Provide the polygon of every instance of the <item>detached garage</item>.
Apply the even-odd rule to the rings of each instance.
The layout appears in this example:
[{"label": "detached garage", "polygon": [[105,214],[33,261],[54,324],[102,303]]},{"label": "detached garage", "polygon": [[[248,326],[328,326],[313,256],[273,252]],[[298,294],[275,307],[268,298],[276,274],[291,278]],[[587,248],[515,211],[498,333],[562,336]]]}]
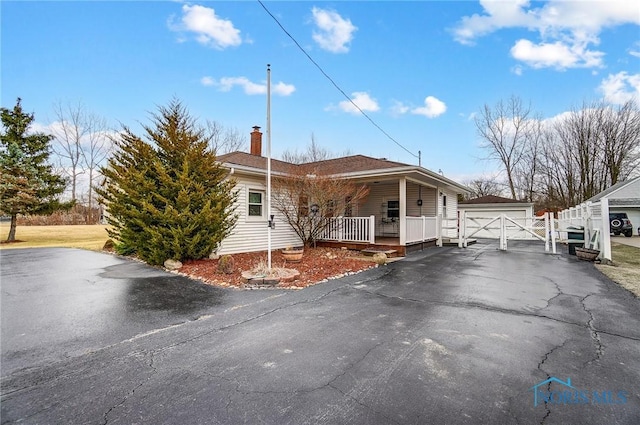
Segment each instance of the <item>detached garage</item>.
[{"label": "detached garage", "polygon": [[615,184],[587,201],[596,202],[606,198],[609,202],[609,213],[626,213],[633,226],[633,234],[638,234],[638,228],[640,228],[640,176]]},{"label": "detached garage", "polygon": [[[459,202],[458,206],[458,210],[461,217],[466,212],[467,219],[473,219],[473,225],[480,227],[490,222],[492,218],[498,217],[503,214],[512,219],[517,219],[518,224],[529,226],[534,217],[534,204],[526,201],[521,201],[490,195]],[[474,234],[474,238],[499,238],[499,230],[488,228],[490,229],[483,229]],[[500,224],[494,223],[488,227],[498,227]],[[522,236],[526,236],[522,231]]]}]

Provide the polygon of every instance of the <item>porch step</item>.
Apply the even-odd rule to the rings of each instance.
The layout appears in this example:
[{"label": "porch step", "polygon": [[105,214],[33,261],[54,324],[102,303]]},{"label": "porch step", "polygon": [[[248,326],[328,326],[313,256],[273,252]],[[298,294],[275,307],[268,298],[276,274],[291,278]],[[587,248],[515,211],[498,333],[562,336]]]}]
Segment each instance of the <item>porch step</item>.
[{"label": "porch step", "polygon": [[363,255],[370,256],[372,256],[377,253],[385,253],[388,258],[397,257],[398,253],[397,254],[397,250],[380,248],[367,248],[360,251]]}]

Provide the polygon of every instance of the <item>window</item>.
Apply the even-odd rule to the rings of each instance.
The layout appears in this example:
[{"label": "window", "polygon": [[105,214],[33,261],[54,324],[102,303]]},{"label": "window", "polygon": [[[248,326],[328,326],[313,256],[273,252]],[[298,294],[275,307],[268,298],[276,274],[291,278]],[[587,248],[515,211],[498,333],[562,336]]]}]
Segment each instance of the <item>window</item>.
[{"label": "window", "polygon": [[442,199],[443,206],[442,211],[442,216],[445,218],[447,218],[447,196],[443,194]]},{"label": "window", "polygon": [[390,218],[399,218],[399,201],[388,201],[387,204],[387,217]]},{"label": "window", "polygon": [[353,206],[351,202],[353,197],[349,196],[345,198],[345,211],[344,216],[347,217],[352,217],[353,215]]},{"label": "window", "polygon": [[251,217],[263,217],[263,192],[250,190],[248,196],[248,215]]}]

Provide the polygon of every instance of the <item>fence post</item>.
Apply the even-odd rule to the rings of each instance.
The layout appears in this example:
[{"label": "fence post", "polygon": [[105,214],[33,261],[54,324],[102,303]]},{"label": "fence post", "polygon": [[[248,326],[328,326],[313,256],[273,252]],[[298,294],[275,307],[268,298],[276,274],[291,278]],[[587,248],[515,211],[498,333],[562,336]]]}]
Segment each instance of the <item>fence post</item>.
[{"label": "fence post", "polygon": [[552,253],[555,254],[557,253],[556,248],[556,240],[555,219],[555,214],[551,213],[549,220],[550,224],[550,229],[552,248]]},{"label": "fence post", "polygon": [[550,248],[550,233],[549,220],[549,216],[551,213],[547,211],[544,215],[545,229],[545,252],[549,252]]},{"label": "fence post", "polygon": [[437,240],[436,243],[438,247],[442,247],[442,217],[439,213],[436,217],[436,236]]},{"label": "fence post", "polygon": [[466,238],[466,210],[463,210],[461,220],[459,233],[458,242],[458,247],[460,248],[464,247],[465,248],[467,247]]},{"label": "fence post", "polygon": [[609,201],[605,196],[600,200],[601,212],[602,231],[601,238],[601,259],[606,260],[602,262],[604,263],[612,261],[611,244],[610,232],[609,209]]},{"label": "fence post", "polygon": [[505,215],[503,212],[500,216],[500,250],[507,250],[506,241],[506,224]]}]

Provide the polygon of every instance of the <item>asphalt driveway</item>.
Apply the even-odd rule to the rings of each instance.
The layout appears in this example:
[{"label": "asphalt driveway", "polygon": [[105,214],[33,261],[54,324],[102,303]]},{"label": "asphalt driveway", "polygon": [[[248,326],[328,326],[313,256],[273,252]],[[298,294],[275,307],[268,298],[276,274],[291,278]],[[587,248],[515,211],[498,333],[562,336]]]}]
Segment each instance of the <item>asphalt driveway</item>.
[{"label": "asphalt driveway", "polygon": [[380,268],[297,291],[270,290],[252,291],[221,290],[130,261],[98,253],[73,250],[2,250],[1,423],[146,423],[391,424],[444,423],[541,424],[634,424],[640,422],[640,301],[602,275],[591,265],[565,255],[553,256],[542,253],[539,245],[510,244],[510,252],[497,251],[495,245],[432,249]]}]

